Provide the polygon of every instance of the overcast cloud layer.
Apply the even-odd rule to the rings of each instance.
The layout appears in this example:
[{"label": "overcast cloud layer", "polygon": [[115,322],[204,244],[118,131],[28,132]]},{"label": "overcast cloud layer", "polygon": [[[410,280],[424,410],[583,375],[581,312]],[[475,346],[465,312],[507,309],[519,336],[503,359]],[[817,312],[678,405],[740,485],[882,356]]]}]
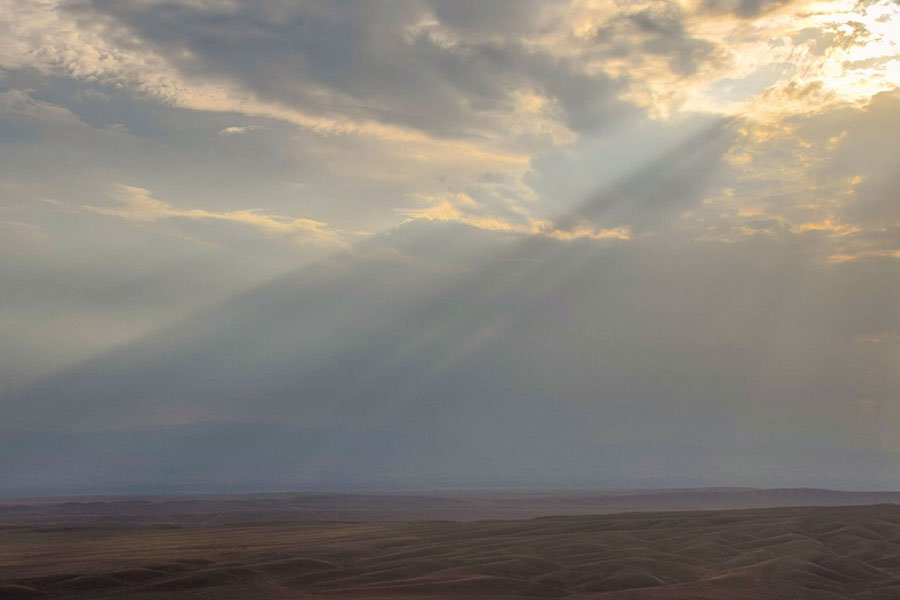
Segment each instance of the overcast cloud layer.
[{"label": "overcast cloud layer", "polygon": [[900,182],[900,5],[891,0],[794,2],[428,1],[0,0],[0,494],[178,489],[402,488],[436,486],[821,485],[895,489],[900,469]]}]

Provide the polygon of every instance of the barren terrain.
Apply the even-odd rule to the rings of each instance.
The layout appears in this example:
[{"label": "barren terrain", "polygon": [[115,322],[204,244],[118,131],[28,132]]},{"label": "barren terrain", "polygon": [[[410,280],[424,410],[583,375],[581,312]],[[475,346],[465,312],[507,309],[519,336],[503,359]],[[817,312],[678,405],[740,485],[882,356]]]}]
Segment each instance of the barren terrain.
[{"label": "barren terrain", "polygon": [[802,507],[709,511],[649,512],[546,517],[518,520],[442,521],[412,520],[348,521],[307,520],[230,523],[162,523],[69,525],[7,521],[0,533],[0,598],[142,599],[231,598],[383,599],[392,598],[749,599],[753,598],[900,599],[900,506],[881,504],[868,506]]}]

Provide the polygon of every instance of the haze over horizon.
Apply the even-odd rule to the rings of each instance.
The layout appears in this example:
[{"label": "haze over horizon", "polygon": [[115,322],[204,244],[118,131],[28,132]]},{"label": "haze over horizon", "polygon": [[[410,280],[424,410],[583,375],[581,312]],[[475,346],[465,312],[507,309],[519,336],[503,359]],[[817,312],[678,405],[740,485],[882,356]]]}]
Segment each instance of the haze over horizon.
[{"label": "haze over horizon", "polygon": [[702,1],[452,1],[0,0],[0,495],[120,492],[299,489],[397,490],[442,487],[596,488],[722,486],[900,489],[900,25],[900,3],[893,0]]}]

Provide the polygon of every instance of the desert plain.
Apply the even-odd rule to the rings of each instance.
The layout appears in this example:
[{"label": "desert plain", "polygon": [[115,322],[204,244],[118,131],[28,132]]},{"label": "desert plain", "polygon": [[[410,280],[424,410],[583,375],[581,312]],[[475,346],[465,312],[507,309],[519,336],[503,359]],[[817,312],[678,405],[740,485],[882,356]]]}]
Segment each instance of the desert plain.
[{"label": "desert plain", "polygon": [[[900,504],[835,505],[868,498],[809,491],[726,490],[633,494],[553,494],[273,495],[123,499],[10,500],[0,504],[0,599],[257,599],[530,599],[611,600],[900,599]],[[815,498],[833,505],[695,510],[688,500],[695,495],[695,503],[798,502]],[[627,511],[629,502],[647,505],[652,509]],[[609,512],[587,514],[591,507]],[[668,502],[673,508],[651,510]]]}]

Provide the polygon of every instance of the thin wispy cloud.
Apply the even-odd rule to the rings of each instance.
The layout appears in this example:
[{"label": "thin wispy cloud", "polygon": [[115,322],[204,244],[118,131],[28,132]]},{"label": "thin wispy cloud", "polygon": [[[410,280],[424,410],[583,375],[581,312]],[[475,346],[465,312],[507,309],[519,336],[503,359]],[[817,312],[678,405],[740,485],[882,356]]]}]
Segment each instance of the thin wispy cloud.
[{"label": "thin wispy cloud", "polygon": [[332,228],[326,223],[304,218],[290,218],[264,214],[257,209],[221,212],[215,212],[199,209],[181,209],[154,198],[149,190],[133,186],[117,185],[111,195],[114,204],[110,206],[84,205],[85,210],[102,215],[111,216],[140,223],[151,223],[172,219],[205,220],[232,223],[258,229],[267,234],[287,237],[309,243],[331,245],[337,247],[347,246],[349,238],[365,234],[338,231]]},{"label": "thin wispy cloud", "polygon": [[267,128],[260,126],[248,125],[250,126],[229,126],[219,131],[217,135],[221,137],[227,136],[238,135],[256,131],[263,131]]}]

